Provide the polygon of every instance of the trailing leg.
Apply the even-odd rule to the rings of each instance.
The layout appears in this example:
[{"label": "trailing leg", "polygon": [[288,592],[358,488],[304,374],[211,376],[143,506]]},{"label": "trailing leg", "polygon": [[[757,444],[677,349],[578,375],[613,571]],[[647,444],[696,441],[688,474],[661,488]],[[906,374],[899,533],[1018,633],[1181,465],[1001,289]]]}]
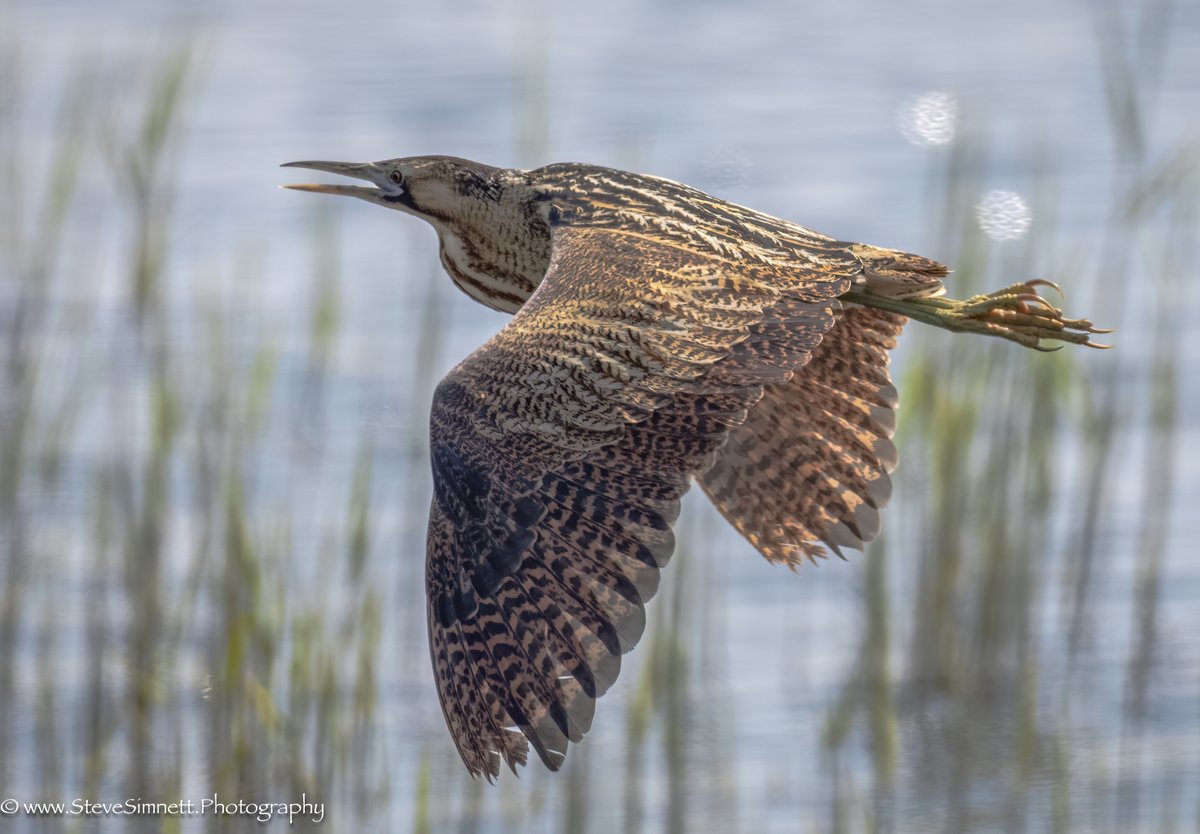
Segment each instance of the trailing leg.
[{"label": "trailing leg", "polygon": [[1061,289],[1051,282],[1039,279],[1013,285],[998,291],[961,300],[937,296],[897,299],[858,290],[852,291],[843,296],[844,300],[865,306],[901,314],[915,320],[955,332],[970,332],[1001,337],[1036,350],[1057,350],[1062,346],[1048,348],[1041,345],[1042,340],[1085,345],[1094,348],[1112,347],[1090,341],[1090,335],[1113,332],[1106,329],[1097,328],[1088,319],[1067,319],[1060,310],[1038,292],[1038,287],[1049,286],[1062,295]]}]

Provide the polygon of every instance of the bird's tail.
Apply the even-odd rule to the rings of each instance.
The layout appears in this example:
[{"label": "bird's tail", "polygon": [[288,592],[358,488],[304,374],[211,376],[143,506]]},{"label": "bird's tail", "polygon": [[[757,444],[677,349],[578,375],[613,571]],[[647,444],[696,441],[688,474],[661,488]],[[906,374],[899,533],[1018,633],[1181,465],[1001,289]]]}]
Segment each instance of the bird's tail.
[{"label": "bird's tail", "polygon": [[945,291],[942,280],[950,271],[947,266],[931,259],[897,250],[887,249],[856,243],[848,246],[849,250],[862,262],[865,285],[860,289],[875,295],[890,298],[932,297],[942,295]]}]

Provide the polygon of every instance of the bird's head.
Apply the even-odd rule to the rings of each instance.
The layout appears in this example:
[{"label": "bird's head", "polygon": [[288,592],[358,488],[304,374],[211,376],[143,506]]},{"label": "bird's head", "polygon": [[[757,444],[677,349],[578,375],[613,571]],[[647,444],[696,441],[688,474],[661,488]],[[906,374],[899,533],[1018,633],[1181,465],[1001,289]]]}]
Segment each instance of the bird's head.
[{"label": "bird's head", "polygon": [[497,168],[445,155],[394,159],[371,163],[349,163],[318,161],[291,162],[283,166],[317,170],[365,181],[368,185],[334,184],[299,184],[285,186],[297,190],[354,197],[420,217],[433,226],[439,237],[441,262],[455,283],[473,298],[495,309],[514,313],[532,293],[545,274],[550,258],[550,231],[545,219],[536,211],[544,202],[532,187],[528,172]]},{"label": "bird's head", "polygon": [[380,205],[416,215],[431,222],[453,222],[478,201],[497,201],[500,195],[499,169],[462,159],[444,156],[424,156],[365,163],[351,163],[320,161],[287,162],[283,167],[305,168],[350,177],[371,183],[367,186],[344,184],[293,184],[284,187],[297,190],[355,197]]}]

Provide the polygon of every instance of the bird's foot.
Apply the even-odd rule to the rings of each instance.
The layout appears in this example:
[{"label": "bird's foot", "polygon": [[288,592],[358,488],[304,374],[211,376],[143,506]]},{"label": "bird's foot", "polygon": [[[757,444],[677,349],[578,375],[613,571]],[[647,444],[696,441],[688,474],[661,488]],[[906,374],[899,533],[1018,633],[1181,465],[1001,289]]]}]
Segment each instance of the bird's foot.
[{"label": "bird's foot", "polygon": [[1088,319],[1070,319],[1039,292],[1039,287],[1050,287],[1063,297],[1061,289],[1052,282],[1036,279],[1008,287],[998,291],[961,300],[939,297],[885,299],[866,293],[853,292],[846,299],[894,312],[953,331],[974,332],[1001,337],[1036,350],[1049,351],[1061,349],[1062,345],[1044,348],[1042,341],[1056,341],[1104,349],[1112,346],[1091,342],[1091,335],[1113,332],[1096,326]]},{"label": "bird's foot", "polygon": [[1047,351],[1061,349],[1062,345],[1047,348],[1040,345],[1043,340],[1064,342],[1102,349],[1112,347],[1091,341],[1091,335],[1113,332],[1109,329],[1098,328],[1088,319],[1067,319],[1063,312],[1038,291],[1040,287],[1049,287],[1065,300],[1062,290],[1052,282],[1036,278],[992,293],[972,297],[964,301],[943,298],[930,300],[945,305],[938,312],[952,328],[985,333],[1002,337],[1034,349]]}]

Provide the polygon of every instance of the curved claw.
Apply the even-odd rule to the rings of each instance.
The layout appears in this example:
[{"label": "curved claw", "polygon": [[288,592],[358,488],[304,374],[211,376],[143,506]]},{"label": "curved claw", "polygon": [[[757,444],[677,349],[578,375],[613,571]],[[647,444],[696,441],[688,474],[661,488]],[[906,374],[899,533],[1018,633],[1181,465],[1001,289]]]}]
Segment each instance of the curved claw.
[{"label": "curved claw", "polygon": [[1096,343],[1089,340],[1084,342],[1084,346],[1099,349],[1111,349],[1115,347],[1115,345],[1109,345]]},{"label": "curved claw", "polygon": [[1060,345],[1052,347],[1044,347],[1039,344],[1036,344],[1031,346],[1035,350],[1042,352],[1055,352],[1059,351],[1063,349],[1064,345]]},{"label": "curved claw", "polygon": [[1115,332],[1118,328],[1098,328],[1090,324],[1086,329],[1087,332],[1095,334],[1109,334]]},{"label": "curved claw", "polygon": [[1065,294],[1059,285],[1051,281],[1044,279],[1032,279],[1025,282],[1025,286],[1032,288],[1039,286],[1044,286],[1052,288],[1060,297],[1065,302]]}]

